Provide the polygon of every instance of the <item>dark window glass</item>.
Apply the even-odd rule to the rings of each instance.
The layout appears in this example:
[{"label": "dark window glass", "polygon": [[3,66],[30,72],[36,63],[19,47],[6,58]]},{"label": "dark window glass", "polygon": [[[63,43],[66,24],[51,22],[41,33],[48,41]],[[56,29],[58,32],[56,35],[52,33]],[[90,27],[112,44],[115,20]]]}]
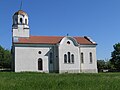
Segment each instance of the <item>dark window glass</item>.
[{"label": "dark window glass", "polygon": [[72,63],[74,63],[74,55],[73,54],[71,55]]},{"label": "dark window glass", "polygon": [[84,63],[84,57],[82,52],[81,55],[81,63]]},{"label": "dark window glass", "polygon": [[38,70],[43,70],[42,61],[42,59],[40,57],[38,60]]},{"label": "dark window glass", "polygon": [[64,63],[67,63],[67,56],[68,55],[64,54]]},{"label": "dark window glass", "polygon": [[67,44],[70,44],[70,41],[67,41]]},{"label": "dark window glass", "polygon": [[20,18],[20,24],[24,23],[23,22],[22,18]]},{"label": "dark window glass", "polygon": [[38,54],[41,54],[43,52],[39,51]]},{"label": "dark window glass", "polygon": [[92,53],[90,51],[90,63],[92,63]]},{"label": "dark window glass", "polygon": [[27,19],[25,19],[25,23],[27,26]]},{"label": "dark window glass", "polygon": [[68,63],[70,63],[70,52],[68,52]]}]

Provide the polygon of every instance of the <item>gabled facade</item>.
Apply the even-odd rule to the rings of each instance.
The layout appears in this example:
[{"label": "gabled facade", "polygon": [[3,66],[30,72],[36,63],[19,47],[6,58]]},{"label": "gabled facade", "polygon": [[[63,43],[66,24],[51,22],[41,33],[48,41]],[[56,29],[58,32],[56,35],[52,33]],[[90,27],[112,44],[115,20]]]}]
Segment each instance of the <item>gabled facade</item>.
[{"label": "gabled facade", "polygon": [[27,71],[36,72],[44,72],[51,73],[49,72],[67,73],[65,72],[72,73],[79,73],[84,72],[93,73],[97,73],[97,69],[96,52],[96,45],[98,45],[94,42],[88,37],[80,37],[62,36],[33,36],[29,35],[28,16],[24,11],[20,10],[14,14],[13,17],[13,27],[12,31],[13,35],[12,37],[13,39],[12,43],[13,57],[14,57],[13,62],[13,70],[16,72],[23,72]]}]

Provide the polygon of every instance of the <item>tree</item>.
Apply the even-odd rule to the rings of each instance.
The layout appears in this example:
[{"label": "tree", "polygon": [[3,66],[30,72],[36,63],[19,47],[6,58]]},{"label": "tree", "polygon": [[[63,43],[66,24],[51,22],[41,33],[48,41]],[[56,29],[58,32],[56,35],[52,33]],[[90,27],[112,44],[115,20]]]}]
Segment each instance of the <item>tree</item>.
[{"label": "tree", "polygon": [[108,70],[114,69],[112,64],[111,63],[109,59],[107,62],[106,60],[106,69],[110,69]]},{"label": "tree", "polygon": [[1,46],[0,47],[0,68],[10,68],[11,67],[11,63],[12,57],[11,52],[9,50],[5,49]]},{"label": "tree", "polygon": [[0,48],[0,67],[4,66],[2,64],[4,53],[4,49],[1,45]]},{"label": "tree", "polygon": [[102,71],[105,67],[105,61],[103,60],[97,60],[97,65],[98,71]]},{"label": "tree", "polygon": [[110,60],[97,60],[97,67],[99,72],[104,71],[102,70],[106,69],[110,71],[110,70],[114,68],[112,66]]},{"label": "tree", "polygon": [[113,44],[114,50],[111,54],[111,58],[112,57],[110,60],[110,61],[113,66],[113,68],[118,69],[116,70],[120,70],[120,43],[118,43],[114,45]]}]

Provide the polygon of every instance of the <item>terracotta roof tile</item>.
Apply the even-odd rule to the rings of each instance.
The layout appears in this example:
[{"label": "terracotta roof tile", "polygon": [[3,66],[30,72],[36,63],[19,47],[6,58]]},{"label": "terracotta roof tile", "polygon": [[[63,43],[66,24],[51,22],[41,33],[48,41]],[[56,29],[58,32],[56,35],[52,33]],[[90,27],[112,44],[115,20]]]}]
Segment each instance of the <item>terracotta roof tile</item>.
[{"label": "terracotta roof tile", "polygon": [[20,14],[28,16],[27,13],[22,10],[17,11],[14,15],[20,15]]},{"label": "terracotta roof tile", "polygon": [[74,37],[77,41],[79,44],[93,44],[91,41],[86,39],[87,38],[81,37]]},{"label": "terracotta roof tile", "polygon": [[[28,38],[20,38],[19,37],[18,42],[13,42],[15,43],[28,44],[56,44],[60,42],[64,37],[65,36],[31,36]],[[84,37],[72,37],[76,39],[76,41],[80,44],[82,44],[85,45],[83,44],[87,45],[85,44],[91,45],[96,43],[93,43],[89,40]]]}]

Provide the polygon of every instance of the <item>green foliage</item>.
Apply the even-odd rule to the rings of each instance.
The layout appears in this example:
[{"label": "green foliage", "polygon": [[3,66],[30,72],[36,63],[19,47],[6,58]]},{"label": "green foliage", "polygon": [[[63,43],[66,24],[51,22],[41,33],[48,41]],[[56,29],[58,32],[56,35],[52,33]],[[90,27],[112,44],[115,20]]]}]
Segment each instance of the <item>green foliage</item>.
[{"label": "green foliage", "polygon": [[105,61],[103,60],[97,60],[97,67],[99,71],[103,69],[105,69]]},{"label": "green foliage", "polygon": [[3,68],[10,68],[11,67],[11,63],[12,57],[11,52],[9,50],[5,49],[1,46],[0,47],[0,67]]},{"label": "green foliage", "polygon": [[118,90],[120,89],[119,84],[120,86],[120,73],[108,73],[90,74],[58,74],[51,74],[33,73],[21,73],[4,72],[0,73],[0,90]]},{"label": "green foliage", "polygon": [[111,54],[111,58],[112,57],[110,61],[113,66],[113,68],[120,70],[120,43],[118,43],[114,45],[113,44],[114,50]]},{"label": "green foliage", "polygon": [[108,69],[108,70],[112,69],[112,65],[111,65],[110,61],[98,60],[97,61],[97,67],[99,72],[100,72],[104,69]]}]

